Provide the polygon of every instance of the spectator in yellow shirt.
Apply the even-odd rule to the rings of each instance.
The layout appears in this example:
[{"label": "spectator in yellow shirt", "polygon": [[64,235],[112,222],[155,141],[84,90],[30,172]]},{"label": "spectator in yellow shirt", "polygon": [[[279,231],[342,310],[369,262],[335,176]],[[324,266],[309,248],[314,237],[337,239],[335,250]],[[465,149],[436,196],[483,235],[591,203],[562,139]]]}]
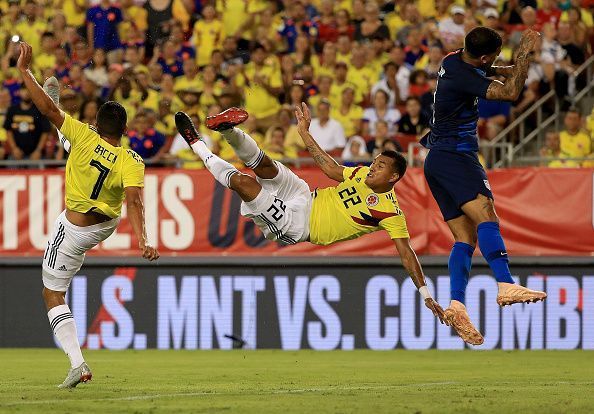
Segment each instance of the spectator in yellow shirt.
[{"label": "spectator in yellow shirt", "polygon": [[285,137],[283,129],[279,127],[275,127],[272,131],[270,138],[265,144],[264,148],[264,152],[271,158],[275,160],[290,159],[297,159],[297,153],[293,147],[285,145]]},{"label": "spectator in yellow shirt", "polygon": [[34,64],[35,68],[40,72],[48,68],[54,68],[56,64],[56,55],[55,57],[56,42],[53,33],[49,32],[43,32],[41,39],[41,53],[35,55]]},{"label": "spectator in yellow shirt", "polygon": [[360,103],[363,99],[363,95],[364,91],[359,90],[358,85],[355,83],[347,79],[348,71],[347,65],[343,62],[338,62],[335,66],[335,75],[334,82],[332,83],[330,95],[333,102],[342,100],[342,94],[345,88],[350,87],[354,89],[355,95],[355,103]]},{"label": "spectator in yellow shirt", "polygon": [[333,81],[331,77],[327,75],[323,75],[318,77],[318,93],[310,97],[309,101],[312,107],[316,108],[321,99],[326,100],[330,102],[333,107],[339,105],[340,101],[338,100],[332,100],[331,97],[330,92]]},{"label": "spectator in yellow shirt", "polygon": [[296,125],[292,123],[294,115],[294,108],[288,105],[283,105],[278,113],[277,120],[274,125],[267,130],[264,138],[264,142],[270,142],[273,131],[277,128],[281,128],[285,137],[284,144],[285,148],[290,149],[296,153],[305,149],[303,141],[299,135]]},{"label": "spectator in yellow shirt", "polygon": [[18,23],[15,28],[17,32],[25,42],[29,43],[33,50],[33,55],[36,56],[40,50],[40,42],[42,35],[47,29],[47,23],[37,18],[37,8],[39,7],[34,0],[26,0],[23,10],[25,18]]},{"label": "spectator in yellow shirt", "polygon": [[190,60],[185,60],[182,66],[184,74],[176,78],[175,79],[175,84],[174,89],[176,92],[182,90],[186,88],[194,88],[198,90],[202,90],[202,81],[197,67],[194,61]]},{"label": "spectator in yellow shirt", "polygon": [[318,78],[322,76],[328,76],[332,78],[334,77],[335,66],[337,62],[337,51],[336,46],[333,42],[328,42],[324,44],[321,59],[312,59],[312,64],[315,73]]},{"label": "spectator in yellow shirt", "polygon": [[343,127],[346,137],[350,137],[359,133],[361,129],[361,124],[363,116],[363,109],[354,103],[355,99],[355,91],[353,87],[347,86],[342,90],[342,98],[339,106],[333,106],[331,110],[331,117],[340,122]]},{"label": "spectator in yellow shirt", "polygon": [[[540,165],[543,166],[547,166],[550,168],[560,168],[579,167],[580,163],[572,160],[563,160],[564,156],[560,150],[560,142],[559,133],[552,131],[548,131],[545,136],[545,145],[540,149],[539,153],[542,159]],[[547,160],[551,158],[556,158],[558,159]]]},{"label": "spectator in yellow shirt", "polygon": [[354,83],[359,91],[366,95],[370,92],[371,86],[379,80],[379,74],[367,65],[366,55],[366,51],[363,47],[358,47],[352,51],[352,65],[349,69],[348,76],[350,82]]},{"label": "spectator in yellow shirt", "polygon": [[69,26],[80,27],[84,26],[85,22],[86,12],[86,0],[55,0],[54,5],[57,9],[62,11],[66,19],[66,24]]},{"label": "spectator in yellow shirt", "polygon": [[224,35],[223,25],[221,21],[216,18],[216,11],[212,5],[206,5],[202,12],[203,18],[195,23],[193,30],[193,40],[197,54],[196,59],[197,66],[203,66],[210,63],[212,52],[221,46]]},{"label": "spectator in yellow shirt", "polygon": [[581,115],[578,109],[572,107],[567,112],[564,119],[565,130],[561,131],[559,135],[560,141],[560,151],[562,155],[568,158],[583,158],[589,156],[592,152],[592,144],[590,135],[585,131],[581,129],[582,123]]},{"label": "spectator in yellow shirt", "polygon": [[238,84],[237,87],[243,87],[246,111],[257,118],[258,129],[265,131],[268,128],[275,122],[277,112],[280,108],[278,97],[282,91],[282,81],[280,69],[276,66],[265,64],[268,54],[261,44],[256,44],[251,56],[252,60],[245,67],[243,74],[243,81],[245,86]]}]

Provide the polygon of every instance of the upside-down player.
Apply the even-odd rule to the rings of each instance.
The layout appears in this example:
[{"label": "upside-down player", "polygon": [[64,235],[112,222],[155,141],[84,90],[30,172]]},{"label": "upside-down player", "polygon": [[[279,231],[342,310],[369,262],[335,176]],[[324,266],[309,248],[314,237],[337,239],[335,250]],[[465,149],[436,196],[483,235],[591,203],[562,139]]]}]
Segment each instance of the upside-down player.
[{"label": "upside-down player", "polygon": [[393,240],[401,258],[402,262],[425,301],[425,305],[442,321],[444,311],[431,296],[426,285],[422,270],[415,253],[411,247],[404,214],[399,207],[393,187],[404,175],[406,168],[406,161],[402,155],[392,151],[386,151],[376,157],[370,167],[348,168],[340,165],[320,148],[308,131],[311,120],[309,110],[304,103],[301,108],[296,108],[299,132],[317,164],[328,177],[338,182],[336,186],[317,190],[312,194],[307,184],[281,163],[270,159],[249,135],[234,127],[247,119],[248,115],[243,109],[233,108],[206,119],[206,127],[220,132],[233,148],[240,159],[256,174],[257,178],[242,173],[233,166],[212,153],[201,139],[188,115],[179,111],[175,117],[177,128],[181,135],[201,159],[217,181],[238,193],[242,200],[241,213],[254,221],[268,239],[287,244],[309,241],[314,244],[325,245],[356,238],[375,231],[385,230]]},{"label": "upside-down player", "polygon": [[65,199],[66,209],[57,219],[43,259],[43,297],[47,308],[50,325],[63,350],[69,357],[71,368],[60,388],[71,388],[92,378],[92,374],[82,355],[77,335],[76,325],[65,299],[65,294],[73,277],[82,266],[86,252],[109,237],[115,230],[119,222],[123,199],[127,199],[128,217],[134,232],[139,241],[139,247],[144,258],[155,261],[159,256],[157,250],[147,244],[142,197],[142,188],[144,184],[144,165],[141,157],[132,151],[123,149],[120,144],[120,139],[126,128],[126,111],[120,104],[110,101],[101,106],[97,114],[97,129],[76,120],[61,110],[39,85],[29,69],[32,53],[31,46],[22,42],[17,66],[37,108],[53,123],[69,142],[70,154],[66,165],[65,186]]},{"label": "upside-down player", "polygon": [[[502,40],[497,32],[485,27],[477,27],[466,34],[464,49],[451,53],[442,61],[434,98],[434,113],[431,122],[431,132],[420,142],[430,150],[424,165],[425,176],[431,191],[455,239],[449,260],[451,292],[451,305],[445,312],[448,322],[466,342],[475,345],[483,344],[483,337],[472,324],[464,304],[472,257],[478,239],[480,250],[491,268],[498,283],[497,303],[502,306],[517,303],[533,302],[546,299],[546,293],[528,289],[514,283],[509,269],[507,252],[499,229],[499,220],[494,207],[493,195],[485,172],[478,160],[478,146],[477,129],[478,113],[477,106],[478,98],[511,101],[515,101],[521,92],[525,82],[532,52],[538,39],[538,33],[532,30],[525,31],[520,42],[515,67],[492,67],[501,50]],[[489,80],[487,76],[499,75],[506,78],[504,82]]]}]

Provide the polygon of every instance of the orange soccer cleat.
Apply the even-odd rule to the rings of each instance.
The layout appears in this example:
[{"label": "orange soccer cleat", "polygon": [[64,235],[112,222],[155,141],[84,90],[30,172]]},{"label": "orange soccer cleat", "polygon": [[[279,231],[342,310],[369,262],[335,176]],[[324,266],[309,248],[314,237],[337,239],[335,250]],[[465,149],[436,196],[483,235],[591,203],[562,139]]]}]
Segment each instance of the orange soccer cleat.
[{"label": "orange soccer cleat", "polygon": [[458,301],[453,300],[445,311],[445,320],[448,325],[454,328],[458,335],[467,343],[473,345],[481,345],[484,341],[482,334],[475,328],[467,313],[465,305]]},{"label": "orange soccer cleat", "polygon": [[548,295],[544,292],[532,290],[517,284],[500,282],[498,285],[499,289],[497,299],[497,303],[501,306],[510,305],[516,303],[530,303],[544,300]]}]

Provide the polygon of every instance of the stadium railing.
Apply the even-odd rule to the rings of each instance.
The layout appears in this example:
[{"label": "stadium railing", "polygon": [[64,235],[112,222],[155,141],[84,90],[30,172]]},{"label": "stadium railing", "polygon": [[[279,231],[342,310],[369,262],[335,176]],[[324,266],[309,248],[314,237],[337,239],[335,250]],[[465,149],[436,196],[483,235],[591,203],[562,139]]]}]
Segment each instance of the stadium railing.
[{"label": "stadium railing", "polygon": [[[542,97],[499,133],[489,144],[495,146],[502,142],[508,142],[512,136],[516,143],[508,157],[500,156],[492,163],[494,168],[516,165],[516,159],[534,158],[534,152],[543,146],[545,131],[552,125],[558,130],[561,117],[561,107],[553,89]],[[594,83],[592,78],[594,71],[594,55],[591,56],[571,75],[574,79],[585,73],[587,81],[585,87],[572,98],[572,104],[576,105],[588,99],[591,105],[594,95]],[[527,131],[532,127],[532,131]]]}]

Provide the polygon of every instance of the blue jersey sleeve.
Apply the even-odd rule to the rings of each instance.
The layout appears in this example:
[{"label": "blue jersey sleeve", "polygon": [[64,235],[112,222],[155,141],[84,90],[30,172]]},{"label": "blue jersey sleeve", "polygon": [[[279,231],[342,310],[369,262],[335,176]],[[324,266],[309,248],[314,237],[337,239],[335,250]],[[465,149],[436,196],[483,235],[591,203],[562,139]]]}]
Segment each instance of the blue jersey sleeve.
[{"label": "blue jersey sleeve", "polygon": [[468,69],[463,76],[457,76],[453,78],[457,81],[457,88],[466,94],[482,98],[486,98],[487,90],[492,81],[485,76],[484,72],[476,68],[474,69]]}]

